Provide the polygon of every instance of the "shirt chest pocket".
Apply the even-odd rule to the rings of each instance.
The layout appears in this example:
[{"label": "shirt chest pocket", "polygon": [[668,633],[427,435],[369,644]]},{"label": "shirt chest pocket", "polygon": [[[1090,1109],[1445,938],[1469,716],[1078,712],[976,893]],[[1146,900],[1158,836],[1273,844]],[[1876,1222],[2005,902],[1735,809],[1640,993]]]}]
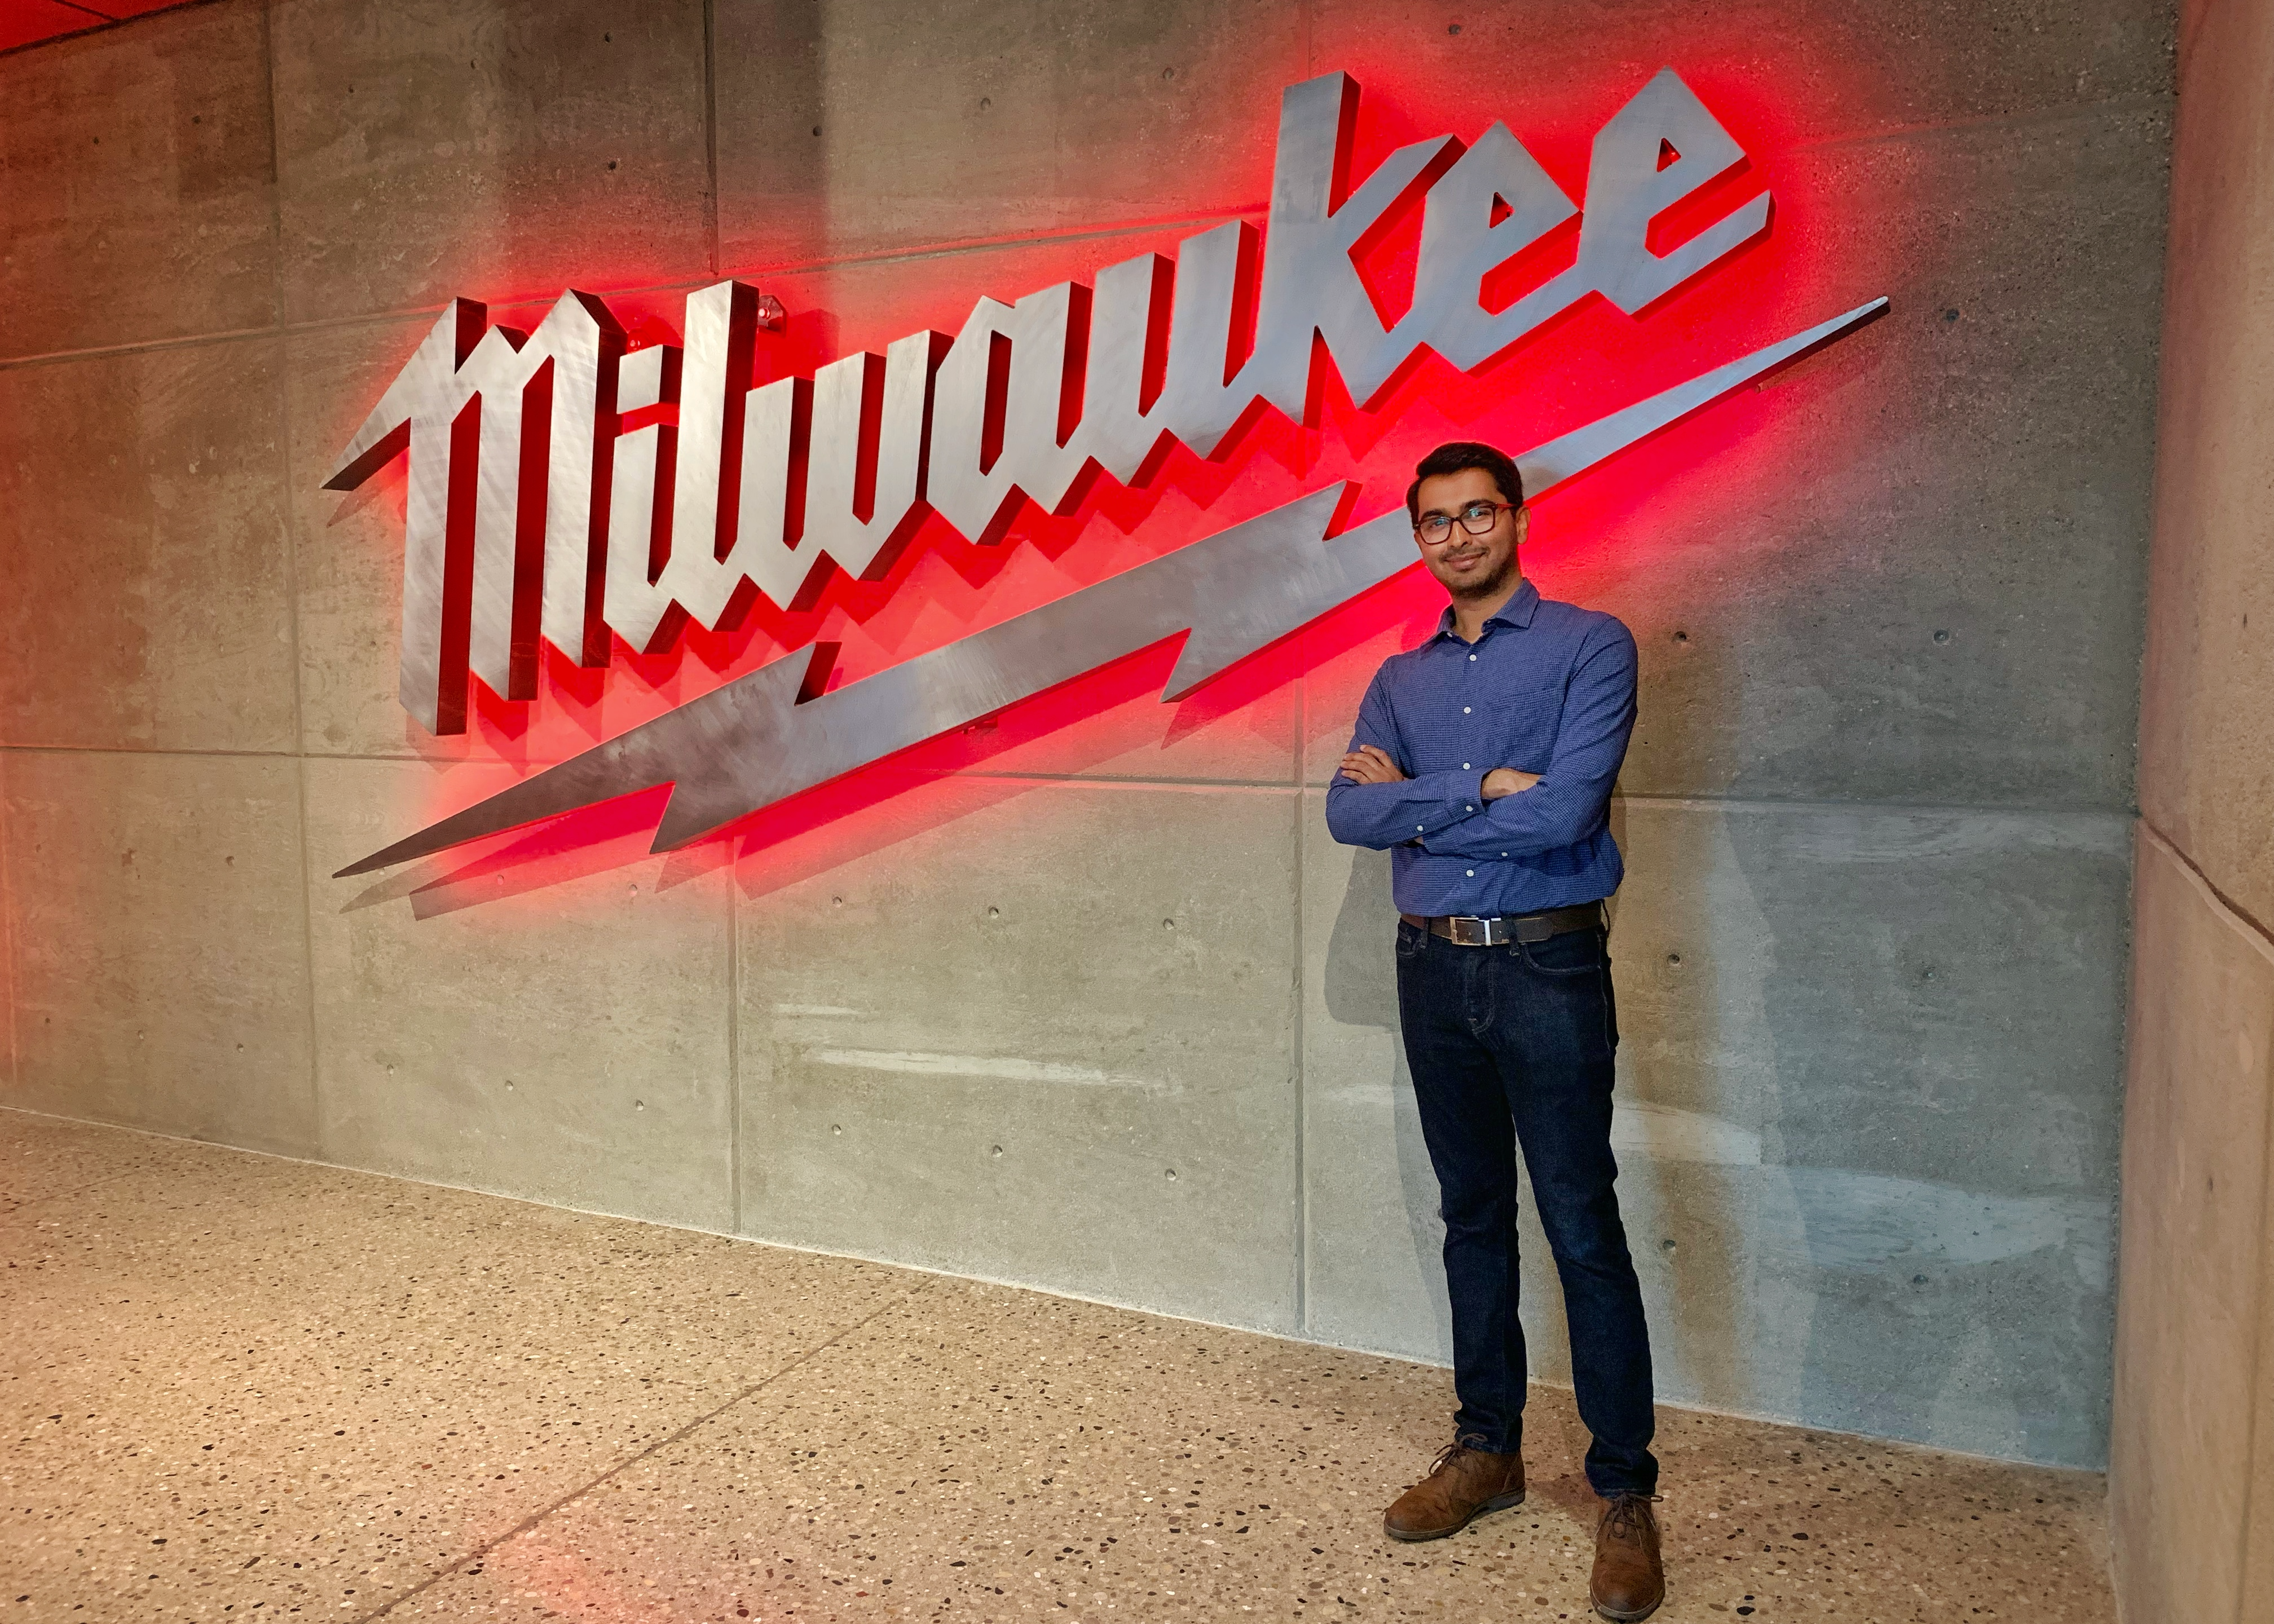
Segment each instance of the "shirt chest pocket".
[{"label": "shirt chest pocket", "polygon": [[1558,732],[1564,693],[1561,678],[1543,685],[1480,694],[1449,708],[1446,736],[1440,741],[1439,758],[1423,771],[1487,771],[1502,765],[1535,772],[1545,770]]}]

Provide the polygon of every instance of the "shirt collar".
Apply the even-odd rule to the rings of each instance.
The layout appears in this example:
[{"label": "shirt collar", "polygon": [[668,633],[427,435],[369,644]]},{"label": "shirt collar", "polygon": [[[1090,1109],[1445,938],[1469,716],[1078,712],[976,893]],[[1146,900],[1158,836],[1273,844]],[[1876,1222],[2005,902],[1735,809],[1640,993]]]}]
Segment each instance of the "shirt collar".
[{"label": "shirt collar", "polygon": [[[1480,640],[1496,625],[1505,625],[1519,629],[1529,628],[1540,598],[1538,590],[1528,577],[1520,583],[1517,591],[1499,612],[1487,618],[1480,630]],[[1437,635],[1447,638],[1454,635],[1454,612],[1449,605],[1441,616]]]}]

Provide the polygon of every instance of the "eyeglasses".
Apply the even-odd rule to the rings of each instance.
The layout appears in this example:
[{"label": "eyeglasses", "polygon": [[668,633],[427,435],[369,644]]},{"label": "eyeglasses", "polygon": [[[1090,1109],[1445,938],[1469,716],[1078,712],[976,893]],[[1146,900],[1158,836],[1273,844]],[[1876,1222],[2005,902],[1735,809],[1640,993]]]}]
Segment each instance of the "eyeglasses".
[{"label": "eyeglasses", "polygon": [[[1465,505],[1458,512],[1457,518],[1462,530],[1471,536],[1482,536],[1491,531],[1501,512],[1519,510],[1520,505],[1477,500]],[[1450,538],[1455,518],[1440,513],[1433,513],[1423,517],[1414,528],[1421,539],[1432,545],[1442,545]]]}]

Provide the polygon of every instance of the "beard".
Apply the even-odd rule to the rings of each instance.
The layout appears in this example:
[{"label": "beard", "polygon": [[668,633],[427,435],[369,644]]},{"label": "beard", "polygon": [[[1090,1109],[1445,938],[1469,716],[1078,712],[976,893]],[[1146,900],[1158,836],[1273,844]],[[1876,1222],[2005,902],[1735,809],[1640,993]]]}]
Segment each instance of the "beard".
[{"label": "beard", "polygon": [[1515,550],[1511,548],[1499,568],[1487,576],[1460,583],[1442,582],[1450,596],[1457,600],[1472,602],[1490,598],[1506,590],[1517,574],[1517,561]]}]

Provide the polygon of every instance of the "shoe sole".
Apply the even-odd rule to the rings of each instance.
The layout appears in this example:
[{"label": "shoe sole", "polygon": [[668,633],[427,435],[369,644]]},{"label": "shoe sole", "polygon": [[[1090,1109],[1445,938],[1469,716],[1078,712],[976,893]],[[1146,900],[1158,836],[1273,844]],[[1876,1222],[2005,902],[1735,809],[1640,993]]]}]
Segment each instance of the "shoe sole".
[{"label": "shoe sole", "polygon": [[1392,1539],[1405,1543],[1420,1543],[1449,1537],[1462,1530],[1480,1517],[1493,1512],[1521,1505],[1526,1497],[1522,1490],[1513,1493],[1496,1497],[1482,1502],[1462,1522],[1441,1530],[1423,1531],[1399,1531],[1384,1523],[1384,1533]]},{"label": "shoe sole", "polygon": [[1662,1594],[1660,1598],[1639,1611],[1620,1612],[1607,1607],[1591,1597],[1591,1605],[1598,1615],[1616,1624],[1638,1624],[1656,1612],[1663,1601]]}]

